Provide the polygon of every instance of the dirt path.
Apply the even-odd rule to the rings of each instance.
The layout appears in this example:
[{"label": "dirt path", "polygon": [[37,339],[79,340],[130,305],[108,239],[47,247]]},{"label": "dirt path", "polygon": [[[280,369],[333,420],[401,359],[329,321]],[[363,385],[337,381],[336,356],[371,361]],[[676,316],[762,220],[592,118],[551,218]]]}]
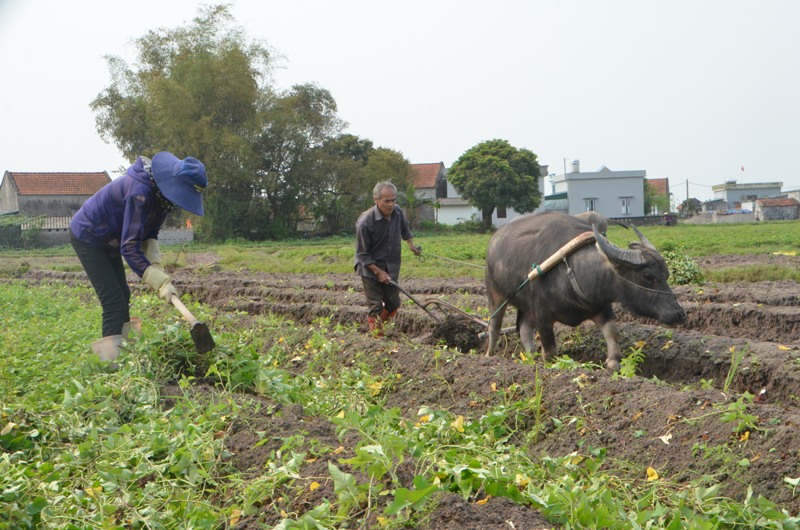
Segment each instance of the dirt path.
[{"label": "dirt path", "polygon": [[[756,495],[760,493],[796,515],[800,510],[800,501],[783,479],[800,477],[800,324],[800,286],[792,281],[681,286],[674,289],[689,317],[685,324],[670,330],[618,310],[624,352],[641,340],[645,359],[639,367],[640,377],[615,379],[603,369],[574,371],[544,370],[542,377],[547,416],[561,420],[549,424],[546,434],[528,447],[531,455],[563,456],[583,447],[605,447],[610,458],[656,469],[661,477],[679,484],[726,469],[725,474],[716,477],[723,485],[722,494],[743,501],[749,484]],[[532,365],[515,362],[521,351],[515,335],[505,336],[499,355],[485,358],[478,325],[461,320],[438,323],[417,306],[405,301],[392,330],[381,344],[367,335],[361,283],[355,275],[292,275],[231,272],[201,272],[199,268],[174,271],[175,283],[185,292],[223,312],[240,311],[251,314],[278,313],[303,324],[325,316],[338,323],[360,325],[360,332],[349,335],[346,351],[378,349],[374,369],[404,374],[404,381],[387,395],[387,404],[413,416],[422,404],[475,416],[496,399],[489,386],[517,383],[527,389],[535,378]],[[510,528],[505,521],[515,521],[516,528],[551,528],[536,512],[498,498],[483,506],[465,505],[459,497],[442,496],[428,528]],[[470,278],[439,280],[404,278],[400,284],[420,301],[436,296],[468,312],[487,313],[482,281]],[[564,327],[558,328],[560,352],[578,360],[602,364],[606,350],[602,335],[586,324],[578,332]],[[265,417],[265,425],[251,424],[232,435],[229,444],[236,455],[235,465],[244,470],[262,467],[271,447],[252,448],[255,433],[278,420]],[[757,264],[798,266],[796,256],[708,256],[697,261],[704,269]],[[734,432],[735,424],[720,421],[720,411],[728,410],[747,391],[755,397],[745,410],[757,418],[757,428],[747,435]],[[331,424],[322,418],[307,418],[299,411],[281,418],[280,432],[306,432],[312,424],[320,437],[333,436]],[[83,273],[62,273],[33,268],[24,276],[31,281],[84,282]],[[453,363],[439,364],[430,352],[442,341],[465,352],[474,347],[480,354],[458,356]],[[729,375],[733,353],[744,353],[740,366]],[[512,327],[515,311],[508,311],[505,325]]]}]

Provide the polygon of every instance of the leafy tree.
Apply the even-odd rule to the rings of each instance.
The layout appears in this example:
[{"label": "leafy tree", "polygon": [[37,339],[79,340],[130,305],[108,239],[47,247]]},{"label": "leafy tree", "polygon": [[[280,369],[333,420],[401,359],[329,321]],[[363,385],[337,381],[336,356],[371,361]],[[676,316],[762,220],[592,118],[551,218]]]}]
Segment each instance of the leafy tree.
[{"label": "leafy tree", "polygon": [[660,194],[645,178],[644,183],[644,211],[647,214],[662,213],[668,213],[670,209],[670,200],[669,195]]},{"label": "leafy tree", "polygon": [[404,191],[398,191],[398,204],[403,208],[410,225],[412,229],[416,229],[419,225],[419,218],[421,208],[427,205],[435,206],[436,202],[435,200],[420,194],[418,194],[413,184],[409,184]]},{"label": "leafy tree", "polygon": [[313,210],[316,218],[320,219],[322,232],[336,233],[347,227],[352,227],[363,208],[364,198],[370,196],[370,191],[374,183],[368,182],[365,167],[374,149],[372,142],[350,134],[343,134],[326,142],[320,149],[316,159],[315,178],[316,184],[315,191],[317,195]]},{"label": "leafy tree", "polygon": [[497,206],[510,207],[520,213],[531,212],[539,205],[541,198],[538,182],[540,168],[535,153],[523,148],[517,149],[505,140],[496,139],[481,143],[467,150],[453,165],[448,174],[448,179],[463,198],[481,211],[483,224],[487,228],[491,227],[492,214]]},{"label": "leafy tree", "polygon": [[365,173],[364,177],[366,181],[370,183],[363,205],[365,209],[373,205],[372,190],[375,184],[382,181],[391,181],[399,190],[405,188],[408,184],[412,182],[413,172],[412,166],[409,162],[400,152],[390,149],[381,147],[374,150],[370,155],[364,169]]},{"label": "leafy tree", "polygon": [[336,103],[329,92],[314,85],[296,85],[285,97],[274,98],[266,104],[264,114],[265,122],[256,142],[256,151],[260,154],[256,173],[259,196],[265,203],[269,217],[265,218],[265,226],[272,227],[272,233],[264,233],[261,237],[268,237],[294,231],[302,209],[312,209],[316,199],[314,170],[321,147],[331,138],[337,134],[344,125],[336,116]]},{"label": "leafy tree", "polygon": [[105,140],[115,143],[127,158],[132,160],[139,155],[151,156],[160,150],[168,150],[180,157],[191,155],[203,161],[209,173],[209,186],[206,192],[206,215],[198,226],[199,236],[217,240],[235,237],[257,239],[280,236],[295,228],[301,207],[310,197],[310,173],[316,149],[345,126],[336,116],[336,104],[329,91],[310,84],[296,86],[287,91],[279,91],[272,84],[270,75],[274,59],[265,43],[245,39],[242,30],[235,26],[228,6],[204,7],[191,24],[175,29],[160,29],[149,32],[136,41],[138,60],[135,68],[116,57],[107,57],[113,82],[92,101],[98,131]]},{"label": "leafy tree", "polygon": [[375,184],[380,181],[391,181],[400,188],[410,182],[412,172],[410,163],[398,152],[384,148],[374,148],[372,142],[349,134],[344,134],[328,140],[321,146],[315,149],[314,156],[310,157],[313,166],[309,171],[309,185],[307,189],[309,210],[319,223],[319,229],[325,233],[336,233],[348,228],[351,232],[360,213],[373,205],[372,190]]}]

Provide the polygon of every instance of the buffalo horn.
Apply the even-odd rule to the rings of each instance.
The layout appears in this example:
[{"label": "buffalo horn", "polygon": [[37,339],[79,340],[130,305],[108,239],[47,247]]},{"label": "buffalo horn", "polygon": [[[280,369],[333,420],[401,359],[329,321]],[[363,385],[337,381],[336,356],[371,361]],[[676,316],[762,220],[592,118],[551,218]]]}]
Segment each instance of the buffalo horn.
[{"label": "buffalo horn", "polygon": [[646,261],[641,252],[636,250],[622,249],[612,244],[598,232],[596,226],[592,227],[595,239],[601,251],[612,261],[626,263],[637,267],[645,265]]},{"label": "buffalo horn", "polygon": [[631,225],[638,237],[643,246],[657,252],[657,250],[641,232],[633,225]]}]

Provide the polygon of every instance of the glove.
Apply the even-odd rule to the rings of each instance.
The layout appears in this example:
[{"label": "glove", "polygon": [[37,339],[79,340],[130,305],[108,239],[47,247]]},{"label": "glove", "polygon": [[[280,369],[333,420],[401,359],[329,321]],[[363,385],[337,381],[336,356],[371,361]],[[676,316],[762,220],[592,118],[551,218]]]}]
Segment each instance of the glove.
[{"label": "glove", "polygon": [[157,291],[160,298],[169,303],[172,297],[173,296],[178,296],[178,292],[171,282],[170,276],[152,264],[145,271],[142,277],[143,282],[153,289]]},{"label": "glove", "polygon": [[152,265],[154,265],[160,269],[162,269],[161,263],[162,257],[159,244],[157,239],[150,238],[143,241],[142,245],[142,249],[144,254],[148,261],[150,261]]}]

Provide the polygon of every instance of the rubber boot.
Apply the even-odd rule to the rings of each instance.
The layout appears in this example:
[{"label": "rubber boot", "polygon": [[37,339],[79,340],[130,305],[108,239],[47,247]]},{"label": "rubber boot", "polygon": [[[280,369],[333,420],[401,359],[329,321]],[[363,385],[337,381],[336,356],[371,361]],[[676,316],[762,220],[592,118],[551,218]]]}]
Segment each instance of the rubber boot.
[{"label": "rubber boot", "polygon": [[396,309],[392,312],[390,313],[384,308],[381,313],[380,316],[382,323],[386,323],[387,322],[398,313],[398,309]]},{"label": "rubber boot", "polygon": [[120,355],[120,346],[122,339],[122,335],[113,335],[111,336],[107,336],[92,343],[91,346],[95,354],[97,354],[100,359],[104,361],[113,361]]},{"label": "rubber boot", "polygon": [[384,333],[383,328],[383,321],[379,317],[373,316],[368,316],[368,323],[370,332],[376,337],[382,337]]},{"label": "rubber boot", "polygon": [[130,317],[130,321],[123,324],[122,331],[121,335],[124,340],[130,339],[131,333],[136,337],[140,336],[142,331],[142,322],[141,318],[137,317]]}]

